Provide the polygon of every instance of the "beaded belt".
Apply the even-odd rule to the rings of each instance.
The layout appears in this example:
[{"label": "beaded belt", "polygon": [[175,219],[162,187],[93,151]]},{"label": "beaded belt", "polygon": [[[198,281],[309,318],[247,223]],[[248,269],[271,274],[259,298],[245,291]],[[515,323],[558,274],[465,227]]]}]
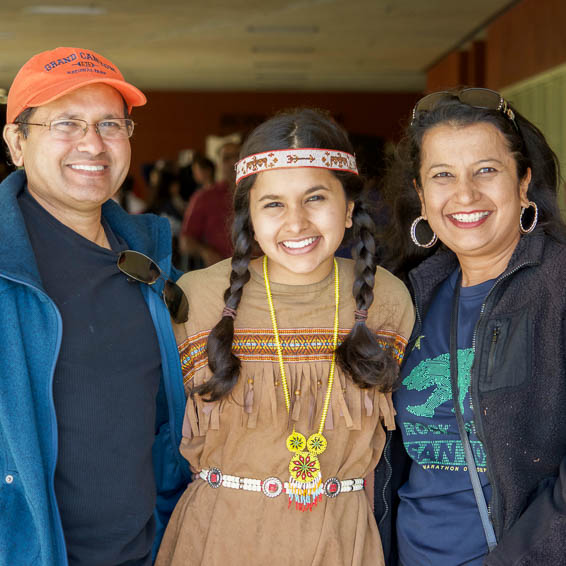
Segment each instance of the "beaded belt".
[{"label": "beaded belt", "polygon": [[[214,467],[210,469],[204,469],[197,475],[209,484],[212,488],[225,487],[239,490],[261,492],[266,496],[270,498],[278,497],[282,492],[289,493],[289,486],[288,482],[283,483],[278,477],[269,477],[264,480],[246,478],[224,474],[217,468]],[[364,479],[360,478],[341,480],[335,477],[326,480],[324,484],[324,494],[328,497],[332,498],[336,497],[341,493],[360,491],[364,488]]]}]

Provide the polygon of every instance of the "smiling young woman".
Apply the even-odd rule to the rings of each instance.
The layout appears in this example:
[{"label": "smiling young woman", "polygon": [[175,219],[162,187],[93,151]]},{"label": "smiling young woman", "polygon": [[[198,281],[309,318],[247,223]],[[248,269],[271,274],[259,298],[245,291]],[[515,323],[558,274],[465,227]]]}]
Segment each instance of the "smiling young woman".
[{"label": "smiling young woman", "polygon": [[[376,265],[373,225],[365,204],[363,186],[346,133],[326,114],[305,109],[280,114],[258,127],[244,143],[237,167],[233,231],[234,257],[205,270],[186,274],[179,283],[190,300],[190,320],[176,329],[188,396],[182,452],[201,478],[190,485],[174,512],[156,563],[160,565],[229,563],[238,566],[268,563],[272,565],[311,564],[330,566],[384,564],[380,538],[368,498],[363,490],[364,477],[373,470],[383,451],[386,428],[394,424],[390,397],[414,315],[409,295],[400,281]],[[335,258],[335,252],[347,237],[353,244],[355,261]],[[258,247],[259,257],[251,258]]]}]

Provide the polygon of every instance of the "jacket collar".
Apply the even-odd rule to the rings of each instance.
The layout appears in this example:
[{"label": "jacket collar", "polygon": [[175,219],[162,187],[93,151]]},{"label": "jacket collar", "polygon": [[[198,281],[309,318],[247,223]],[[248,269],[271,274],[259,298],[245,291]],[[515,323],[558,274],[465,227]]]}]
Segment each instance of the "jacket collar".
[{"label": "jacket collar", "polygon": [[[428,306],[438,285],[444,281],[459,266],[456,254],[444,248],[439,250],[433,255],[425,260],[409,273],[409,279],[412,286],[415,302],[424,315],[423,306]],[[500,278],[515,270],[527,265],[537,265],[541,263],[545,245],[545,235],[541,227],[531,233],[521,237],[504,272],[498,277]]]},{"label": "jacket collar", "polygon": [[41,281],[32,247],[28,235],[24,220],[17,201],[17,196],[25,185],[26,179],[24,171],[18,170],[7,177],[0,185],[0,253],[1,263],[0,268],[3,274],[30,284],[41,287]]},{"label": "jacket collar", "polygon": [[[33,285],[38,287],[42,286],[33,251],[27,232],[24,220],[18,204],[17,196],[27,183],[26,175],[22,169],[10,174],[0,185],[0,271],[7,276]],[[102,206],[102,213],[114,232],[125,240],[130,248],[142,252],[157,262],[165,275],[171,274],[171,235],[168,221],[152,215],[129,215],[116,202],[108,201]]]}]

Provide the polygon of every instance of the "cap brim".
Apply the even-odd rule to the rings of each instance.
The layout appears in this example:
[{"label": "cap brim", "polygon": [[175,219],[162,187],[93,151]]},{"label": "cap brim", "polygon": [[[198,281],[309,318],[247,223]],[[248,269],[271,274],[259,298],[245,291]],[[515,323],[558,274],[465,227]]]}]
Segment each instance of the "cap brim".
[{"label": "cap brim", "polygon": [[101,77],[88,80],[80,79],[76,80],[64,81],[51,86],[35,96],[27,102],[27,106],[38,106],[47,104],[77,89],[90,84],[103,83],[113,87],[121,93],[130,109],[136,106],[143,106],[147,101],[146,97],[139,89],[123,80]]}]

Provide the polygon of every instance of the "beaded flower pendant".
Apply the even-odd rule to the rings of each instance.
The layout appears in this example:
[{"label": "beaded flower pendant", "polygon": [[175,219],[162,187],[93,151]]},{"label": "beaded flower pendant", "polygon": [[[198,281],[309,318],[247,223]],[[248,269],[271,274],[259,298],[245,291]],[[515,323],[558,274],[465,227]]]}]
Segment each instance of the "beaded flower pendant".
[{"label": "beaded flower pendant", "polygon": [[302,511],[311,510],[322,499],[323,493],[322,479],[318,457],[326,448],[327,442],[324,436],[319,433],[312,434],[307,441],[301,433],[293,431],[287,439],[287,449],[293,453],[289,465],[290,476],[289,481],[289,508],[295,500],[295,508]]}]

